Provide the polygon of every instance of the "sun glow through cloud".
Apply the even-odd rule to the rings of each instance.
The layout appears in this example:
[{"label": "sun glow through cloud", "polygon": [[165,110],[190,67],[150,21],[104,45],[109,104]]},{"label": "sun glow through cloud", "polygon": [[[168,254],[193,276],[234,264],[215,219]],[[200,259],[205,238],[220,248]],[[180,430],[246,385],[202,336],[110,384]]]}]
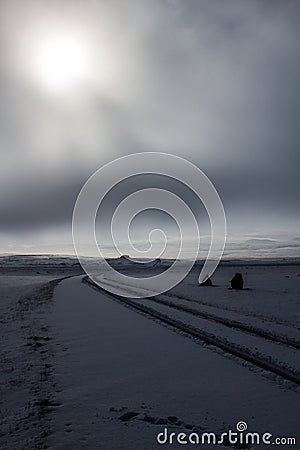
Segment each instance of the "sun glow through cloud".
[{"label": "sun glow through cloud", "polygon": [[86,43],[78,37],[65,34],[56,34],[47,36],[39,40],[37,47],[34,52],[33,56],[34,62],[34,71],[40,82],[49,88],[58,90],[70,88],[87,79],[91,71],[91,67],[89,53]]}]

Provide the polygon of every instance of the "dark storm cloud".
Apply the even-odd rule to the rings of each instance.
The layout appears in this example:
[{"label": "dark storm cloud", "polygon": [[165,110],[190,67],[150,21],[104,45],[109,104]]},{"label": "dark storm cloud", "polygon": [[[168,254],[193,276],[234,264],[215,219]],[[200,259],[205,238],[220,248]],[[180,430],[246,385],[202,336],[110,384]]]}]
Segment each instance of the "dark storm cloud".
[{"label": "dark storm cloud", "polygon": [[[33,227],[42,229],[50,224],[69,227],[73,204],[83,182],[93,171],[114,157],[138,151],[166,151],[188,158],[206,172],[218,189],[232,222],[248,229],[252,223],[242,223],[246,216],[259,215],[268,227],[276,228],[274,217],[287,224],[298,218],[299,179],[300,53],[299,1],[251,1],[128,1],[104,2],[43,2],[1,1],[2,13],[0,21],[0,46],[2,54],[0,65],[0,147],[1,155],[0,178],[1,197],[0,208],[0,232],[15,231],[21,234],[22,230]],[[30,62],[26,56],[26,42],[34,43],[36,27],[50,24],[52,30],[56,23],[83,27],[90,33],[94,45],[96,63],[104,47],[109,56],[105,62],[111,69],[111,84],[102,83],[101,61],[95,68],[92,79],[73,99],[46,92],[30,75]]]}]

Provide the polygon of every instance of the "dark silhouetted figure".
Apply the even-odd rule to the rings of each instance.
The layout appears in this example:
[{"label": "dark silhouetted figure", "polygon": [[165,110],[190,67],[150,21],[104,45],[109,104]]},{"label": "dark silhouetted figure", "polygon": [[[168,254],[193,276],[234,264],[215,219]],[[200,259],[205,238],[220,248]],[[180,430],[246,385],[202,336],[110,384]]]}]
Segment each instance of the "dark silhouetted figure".
[{"label": "dark silhouetted figure", "polygon": [[242,290],[243,288],[243,283],[244,285],[242,274],[237,272],[231,280],[231,288],[234,289]]},{"label": "dark silhouetted figure", "polygon": [[200,282],[200,286],[213,286],[211,279],[208,277],[201,283]]}]

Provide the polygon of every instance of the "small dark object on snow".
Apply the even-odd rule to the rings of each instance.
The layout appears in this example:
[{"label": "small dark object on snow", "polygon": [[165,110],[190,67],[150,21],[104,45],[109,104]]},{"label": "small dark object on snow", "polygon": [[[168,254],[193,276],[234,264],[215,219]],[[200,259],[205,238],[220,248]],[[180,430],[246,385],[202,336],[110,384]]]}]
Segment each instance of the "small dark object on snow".
[{"label": "small dark object on snow", "polygon": [[142,420],[151,424],[156,424],[158,419],[152,416],[148,416],[146,413],[144,417]]},{"label": "small dark object on snow", "polygon": [[213,286],[211,279],[209,277],[205,279],[206,280],[201,283],[200,282],[200,286]]},{"label": "small dark object on snow", "polygon": [[236,273],[232,279],[231,280],[231,288],[234,289],[242,290],[243,288],[243,278],[241,273]]},{"label": "small dark object on snow", "polygon": [[130,420],[137,416],[138,414],[139,413],[132,411],[128,411],[130,412],[127,412],[119,417],[118,419],[125,422]]},{"label": "small dark object on snow", "polygon": [[178,421],[178,418],[175,416],[168,416],[168,418],[167,418],[169,422],[170,423],[174,423]]}]

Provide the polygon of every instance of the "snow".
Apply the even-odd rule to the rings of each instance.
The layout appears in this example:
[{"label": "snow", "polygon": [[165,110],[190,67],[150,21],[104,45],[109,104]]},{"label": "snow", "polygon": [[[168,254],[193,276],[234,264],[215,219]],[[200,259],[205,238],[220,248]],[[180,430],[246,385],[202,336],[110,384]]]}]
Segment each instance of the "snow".
[{"label": "snow", "polygon": [[[203,431],[221,433],[230,429],[235,430],[236,423],[242,420],[247,422],[249,431],[299,438],[299,386],[259,367],[191,336],[127,305],[85,282],[74,260],[49,259],[42,262],[32,257],[30,262],[23,257],[12,264],[2,264],[0,279],[1,293],[1,419],[0,448],[11,450],[47,448],[58,450],[76,449],[131,450],[147,450],[163,447],[178,449],[183,445],[159,445],[155,437],[167,427],[170,432],[190,432],[192,427],[199,432]],[[248,352],[273,359],[276,364],[283,364],[292,370],[299,370],[299,350],[294,348],[218,322],[218,318],[268,332],[273,335],[299,341],[299,316],[300,264],[281,261],[280,264],[227,262],[219,268],[213,278],[215,287],[199,287],[197,283],[198,267],[194,269],[184,282],[165,295],[158,296],[162,300],[206,314],[214,315],[216,320],[209,320],[149,299],[134,300],[138,304],[144,305],[185,324],[244,348]],[[228,289],[230,279],[235,272],[242,272],[249,290],[238,292]],[[130,260],[124,270],[138,272],[137,268],[130,269]],[[204,445],[200,448],[225,448],[211,445]],[[147,266],[148,274],[158,269]],[[56,280],[69,276],[56,284]],[[183,448],[195,448],[191,444]]]}]

